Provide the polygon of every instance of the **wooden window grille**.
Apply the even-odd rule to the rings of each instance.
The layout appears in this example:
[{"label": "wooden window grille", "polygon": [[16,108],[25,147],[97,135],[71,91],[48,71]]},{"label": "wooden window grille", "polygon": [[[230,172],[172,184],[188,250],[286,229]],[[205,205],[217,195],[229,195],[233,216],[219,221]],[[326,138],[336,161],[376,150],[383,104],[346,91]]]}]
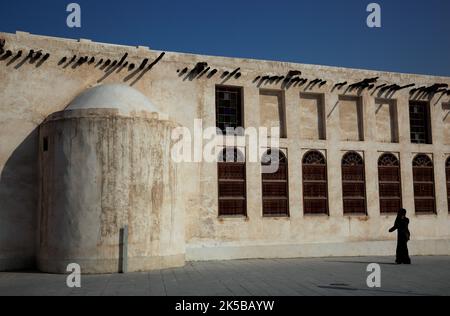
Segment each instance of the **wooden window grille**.
[{"label": "wooden window grille", "polygon": [[246,166],[245,159],[241,152],[236,148],[227,148],[229,149],[224,149],[219,158],[218,167],[218,186],[219,208],[219,216],[247,216],[246,193]]},{"label": "wooden window grille", "polygon": [[427,214],[432,213],[436,213],[435,191],[434,178],[434,169],[433,162],[429,156],[424,154],[419,154],[414,158],[413,163],[413,178],[414,190],[415,210],[417,214],[423,213]]},{"label": "wooden window grille", "polygon": [[367,214],[366,203],[365,169],[364,160],[357,152],[350,152],[345,154],[342,160],[342,176],[343,194],[344,214]]},{"label": "wooden window grille", "polygon": [[380,204],[380,209],[381,213],[397,213],[402,207],[401,180],[400,164],[398,158],[394,155],[390,153],[386,153],[379,158],[378,165],[379,190]]},{"label": "wooden window grille", "polygon": [[272,164],[277,158],[278,164],[278,170],[274,173],[270,173],[262,172],[262,192],[263,216],[268,217],[289,216],[288,168],[288,164],[286,156],[281,151],[275,150],[269,150],[264,155],[262,159],[262,166],[263,168]]},{"label": "wooden window grille", "polygon": [[311,151],[305,154],[302,162],[303,178],[303,192],[304,214],[328,214],[328,194],[327,171],[327,165],[325,157],[319,151]]},{"label": "wooden window grille", "polygon": [[450,214],[450,157],[449,157],[446,162],[446,177],[447,195],[447,199],[449,212]]}]

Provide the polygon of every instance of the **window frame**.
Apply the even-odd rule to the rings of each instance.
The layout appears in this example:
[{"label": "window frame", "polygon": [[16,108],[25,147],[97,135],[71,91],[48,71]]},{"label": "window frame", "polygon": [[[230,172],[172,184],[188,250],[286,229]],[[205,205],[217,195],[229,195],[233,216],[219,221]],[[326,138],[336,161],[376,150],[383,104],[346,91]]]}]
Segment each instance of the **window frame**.
[{"label": "window frame", "polygon": [[[428,145],[432,145],[433,143],[432,127],[432,123],[430,103],[426,101],[410,101],[408,110],[409,116],[410,139],[410,142],[413,144],[424,145],[422,144]],[[413,118],[411,117],[412,113],[412,107],[414,107],[415,106],[420,106],[424,107],[424,112],[425,118],[424,116],[425,126],[422,128],[424,129],[426,134],[425,137],[425,142],[417,141],[412,137],[413,133],[412,129],[413,127],[412,122]]]},{"label": "window frame", "polygon": [[446,160],[445,164],[446,176],[447,198],[448,210],[449,214],[450,212],[450,155]]},{"label": "window frame", "polygon": [[[240,127],[245,128],[244,104],[244,91],[243,87],[238,86],[222,85],[215,85],[215,122],[218,134],[226,135],[226,128],[224,129],[220,128],[219,117],[223,114],[220,114],[219,109],[219,92],[234,92],[239,94],[237,109],[238,113],[236,115],[236,124],[235,129]],[[235,135],[233,136],[244,136],[242,135]],[[240,122],[237,121],[240,120]],[[230,136],[232,135],[227,135]]]},{"label": "window frame", "polygon": [[[276,180],[264,179],[264,176],[266,173],[261,172],[261,181],[262,213],[262,218],[290,218],[290,207],[289,184],[289,164],[287,156],[281,149],[270,148],[263,154],[262,158],[261,169],[264,164],[264,158],[268,156],[270,157],[273,150],[279,151],[280,156],[280,160],[284,158],[286,168],[285,172],[287,177],[283,180]],[[276,196],[264,196],[264,183],[272,183],[285,183],[286,192],[286,196],[280,197],[277,199]],[[268,200],[287,200],[286,201],[286,213],[272,213],[270,214],[265,212],[264,202]]]},{"label": "window frame", "polygon": [[[402,184],[401,170],[401,166],[400,159],[394,154],[390,152],[386,152],[381,154],[378,160],[377,166],[378,170],[378,184],[379,196],[380,214],[385,215],[393,215],[397,214],[399,209],[403,208]],[[398,181],[381,181],[381,177],[380,168],[393,168],[397,169]],[[382,184],[398,184],[399,194],[398,196],[382,196],[381,193],[382,192],[381,188]],[[391,211],[383,211],[383,200],[399,200],[399,206],[397,210]],[[397,165],[396,166],[382,165],[381,163],[383,158],[390,156],[394,158]]]},{"label": "window frame", "polygon": [[[328,165],[326,157],[320,151],[316,150],[309,150],[303,155],[302,162],[302,176],[303,198],[303,214],[308,216],[323,215],[329,216],[329,199],[328,176]],[[321,166],[324,168],[325,178],[324,180],[309,180],[305,179],[305,166]],[[320,183],[325,184],[325,197],[314,197],[310,196],[306,197],[306,189],[307,185],[313,183]],[[307,200],[325,200],[325,212],[307,212],[307,208],[306,203]],[[305,160],[308,156],[314,154],[319,154],[323,160],[325,164],[306,164]]]},{"label": "window frame", "polygon": [[[342,156],[341,163],[341,178],[342,192],[343,208],[343,212],[344,216],[368,216],[367,195],[367,185],[365,167],[365,161],[364,156],[359,153],[355,151],[348,151]],[[344,161],[346,157],[352,155],[358,155],[362,162],[362,181],[350,180],[344,180]],[[363,183],[364,189],[364,197],[360,197],[359,199],[356,199],[356,196],[352,198],[353,197],[345,197],[345,184],[350,184],[352,183]],[[345,203],[346,199],[349,200],[363,200],[364,206],[364,212],[346,212]]]},{"label": "window frame", "polygon": [[[246,162],[245,157],[242,153],[239,148],[235,147],[225,148],[221,151],[217,165],[217,182],[218,204],[218,218],[237,217],[235,218],[243,217],[248,218],[247,192],[247,172],[246,168],[247,166]],[[225,196],[221,195],[220,186],[221,182],[223,183],[230,182],[228,183],[239,182],[244,183],[244,194],[242,197],[234,196]],[[238,164],[243,167],[243,171],[242,180],[238,179],[232,179],[221,177],[221,165],[229,165],[231,164]],[[227,214],[227,212],[221,212],[221,200],[242,201],[243,199],[243,210],[241,214]],[[244,162],[234,161],[235,162],[222,161],[224,156],[226,157],[227,150],[232,149],[243,157],[244,157]]]},{"label": "window frame", "polygon": [[[436,189],[436,184],[434,170],[435,172],[434,161],[428,154],[420,153],[415,155],[412,161],[413,181],[413,189],[414,187],[413,194],[414,200],[415,214],[420,215],[436,215],[437,213]],[[433,194],[432,199],[428,196],[416,196],[416,184],[431,184]],[[417,181],[415,175],[415,168],[431,169],[431,174],[432,181]],[[417,200],[433,200],[433,210],[424,212],[420,211],[421,212],[417,211]],[[432,166],[414,166],[417,160],[425,156],[431,165]]]}]

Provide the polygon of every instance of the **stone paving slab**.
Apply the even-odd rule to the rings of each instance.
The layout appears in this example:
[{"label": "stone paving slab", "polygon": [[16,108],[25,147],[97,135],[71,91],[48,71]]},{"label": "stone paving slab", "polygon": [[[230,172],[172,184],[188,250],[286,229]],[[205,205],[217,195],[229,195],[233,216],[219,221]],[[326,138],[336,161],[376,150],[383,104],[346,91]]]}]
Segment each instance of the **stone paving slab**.
[{"label": "stone paving slab", "polygon": [[[188,262],[186,267],[141,273],[102,275],[86,275],[82,277],[80,290],[66,287],[66,276],[45,274],[34,272],[10,272],[0,273],[0,296],[20,295],[67,296],[73,295],[88,296],[242,296],[289,296],[312,295],[366,296],[377,295],[409,295],[413,296],[434,295],[450,295],[450,257],[415,257],[411,266],[393,264],[394,258],[388,257],[358,258],[285,259],[244,260],[207,262]],[[366,269],[369,263],[378,263],[381,267],[381,288],[373,289],[367,287],[366,280],[369,274]]]}]

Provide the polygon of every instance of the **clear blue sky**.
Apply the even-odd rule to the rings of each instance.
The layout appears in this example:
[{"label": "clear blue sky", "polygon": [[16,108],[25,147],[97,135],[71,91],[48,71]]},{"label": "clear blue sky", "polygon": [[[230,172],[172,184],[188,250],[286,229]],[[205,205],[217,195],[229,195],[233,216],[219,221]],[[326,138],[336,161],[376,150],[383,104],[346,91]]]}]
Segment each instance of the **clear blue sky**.
[{"label": "clear blue sky", "polygon": [[[391,71],[450,76],[450,0],[258,0],[122,0],[80,0],[76,1],[54,0],[27,1],[19,0],[9,1],[1,0],[0,21],[0,31],[13,32],[20,30],[36,34],[73,38],[87,38],[96,41],[120,44],[149,46],[153,49],[235,57],[241,57]],[[371,29],[366,26],[366,6],[373,1],[382,5],[382,29]],[[82,10],[82,29],[71,29],[66,26],[66,5],[72,2],[80,3]]]}]

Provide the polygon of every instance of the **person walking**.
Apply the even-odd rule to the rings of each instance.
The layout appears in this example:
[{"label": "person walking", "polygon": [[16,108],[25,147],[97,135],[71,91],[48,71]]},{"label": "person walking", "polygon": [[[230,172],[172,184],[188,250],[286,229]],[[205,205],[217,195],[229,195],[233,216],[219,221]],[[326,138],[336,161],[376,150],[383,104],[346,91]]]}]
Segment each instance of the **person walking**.
[{"label": "person walking", "polygon": [[408,246],[407,244],[410,239],[410,232],[408,227],[409,225],[409,220],[406,216],[407,212],[405,209],[400,209],[397,215],[394,226],[388,231],[391,233],[397,230],[398,236],[397,242],[396,257],[396,264],[411,264],[411,260],[409,256]]}]

